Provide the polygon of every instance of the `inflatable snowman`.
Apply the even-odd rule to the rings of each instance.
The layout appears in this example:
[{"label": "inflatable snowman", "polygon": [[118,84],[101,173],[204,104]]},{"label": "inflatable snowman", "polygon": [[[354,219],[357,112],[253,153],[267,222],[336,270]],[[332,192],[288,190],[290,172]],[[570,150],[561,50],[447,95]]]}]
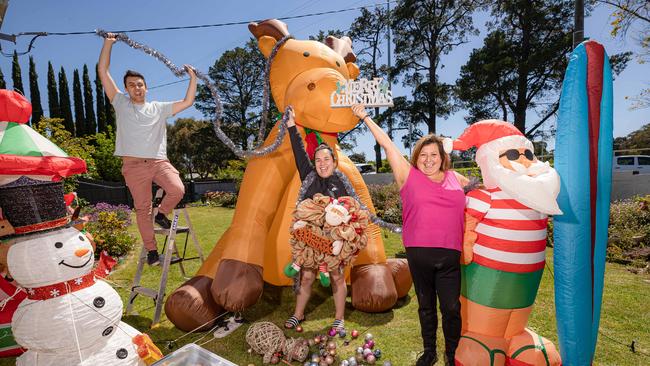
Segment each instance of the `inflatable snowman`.
[{"label": "inflatable snowman", "polygon": [[16,238],[8,252],[7,261],[11,275],[26,290],[28,298],[20,304],[13,317],[12,330],[16,341],[29,350],[17,359],[17,365],[45,366],[50,365],[145,365],[138,353],[137,347],[133,342],[133,338],[141,333],[121,321],[122,302],[117,292],[104,282],[95,278],[92,272],[93,262],[93,249],[89,238],[75,228],[70,227]]},{"label": "inflatable snowman", "polygon": [[17,365],[42,366],[99,365],[143,365],[151,363],[162,356],[149,338],[121,321],[122,303],[117,293],[106,283],[96,279],[92,272],[94,263],[93,248],[89,237],[73,227],[66,209],[62,179],[86,171],[85,161],[69,155],[25,124],[31,116],[31,104],[20,94],[7,90],[0,90],[0,213],[0,267],[6,266],[17,284],[25,290],[27,298],[20,303],[12,316],[12,334],[17,343],[28,350],[17,359]]}]

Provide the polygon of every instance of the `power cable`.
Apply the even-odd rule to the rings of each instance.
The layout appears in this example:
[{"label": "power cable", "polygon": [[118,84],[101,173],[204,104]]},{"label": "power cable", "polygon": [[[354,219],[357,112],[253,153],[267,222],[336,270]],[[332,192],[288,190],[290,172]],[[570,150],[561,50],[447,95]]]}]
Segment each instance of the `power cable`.
[{"label": "power cable", "polygon": [[[238,25],[244,25],[250,23],[251,19],[247,21],[238,21],[208,24],[181,26],[161,27],[111,31],[113,33],[129,33],[150,32],[172,30],[211,28]],[[33,48],[35,40],[42,36],[60,36],[83,35],[94,35],[97,31],[75,31],[73,32],[22,32],[10,35],[5,37],[15,43],[16,39],[21,36],[33,36],[29,43],[28,48],[25,52],[18,53],[18,55],[23,55],[29,53]],[[334,10],[282,17],[276,18],[280,20],[287,20],[334,14],[358,10],[369,7],[385,6],[387,3],[378,3],[365,6],[360,6]],[[8,54],[3,51],[0,43],[0,53],[11,58],[14,54]],[[251,20],[258,22],[263,20]],[[393,0],[392,3],[398,0]]]},{"label": "power cable", "polygon": [[[157,85],[148,88],[148,90],[152,90],[178,84],[185,81],[190,80],[186,78],[184,79],[167,82]],[[359,0],[353,3],[351,9],[359,9],[367,7],[376,7],[382,4],[371,4],[367,6],[362,6],[354,7],[365,0]],[[311,6],[312,4],[306,5],[310,2],[308,0],[303,6],[299,6],[288,12],[287,14],[289,14],[300,9],[305,7],[304,6]],[[314,25],[319,23],[312,23],[298,29],[297,32],[299,32]],[[279,19],[287,19],[287,16],[276,18]],[[343,33],[347,33],[350,29],[345,29],[347,30],[342,30]],[[235,41],[230,44],[235,44],[239,41]],[[395,2],[394,0],[390,2]],[[225,48],[229,48],[229,46]]]}]

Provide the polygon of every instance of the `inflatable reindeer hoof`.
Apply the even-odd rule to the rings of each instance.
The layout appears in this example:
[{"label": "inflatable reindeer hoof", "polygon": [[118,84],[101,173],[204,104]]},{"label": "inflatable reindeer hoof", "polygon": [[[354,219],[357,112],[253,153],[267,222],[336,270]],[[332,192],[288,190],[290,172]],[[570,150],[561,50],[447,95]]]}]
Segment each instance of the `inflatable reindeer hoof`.
[{"label": "inflatable reindeer hoof", "polygon": [[236,312],[240,312],[254,305],[260,299],[263,289],[264,283],[262,275],[263,271],[262,267],[232,259],[223,259],[220,263],[216,274],[211,286],[210,290],[215,301],[227,311]]},{"label": "inflatable reindeer hoof", "polygon": [[214,302],[210,289],[213,281],[210,277],[198,276],[187,281],[168,296],[165,305],[165,312],[169,320],[178,328],[187,332],[197,329],[203,331],[210,329],[213,325],[214,319],[224,311],[221,307]]},{"label": "inflatable reindeer hoof", "polygon": [[370,264],[355,266],[351,269],[351,281],[352,303],[353,307],[359,310],[370,313],[387,311],[394,306],[398,298],[396,287],[390,267],[385,263],[381,264]]},{"label": "inflatable reindeer hoof", "polygon": [[412,285],[412,279],[409,268],[407,260],[403,258],[391,258],[387,260],[387,264],[391,271],[392,275],[395,285],[398,299],[402,298],[408,294]]}]

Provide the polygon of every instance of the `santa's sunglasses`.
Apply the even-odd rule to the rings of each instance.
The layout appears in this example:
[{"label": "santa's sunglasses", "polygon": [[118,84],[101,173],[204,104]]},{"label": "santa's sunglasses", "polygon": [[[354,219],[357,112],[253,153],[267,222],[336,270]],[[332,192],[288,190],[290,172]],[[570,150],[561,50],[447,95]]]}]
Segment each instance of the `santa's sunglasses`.
[{"label": "santa's sunglasses", "polygon": [[532,151],[531,151],[527,149],[522,153],[521,153],[516,149],[510,149],[499,155],[499,158],[505,156],[506,156],[508,160],[513,161],[518,160],[521,155],[524,155],[528,160],[532,161],[535,157]]}]

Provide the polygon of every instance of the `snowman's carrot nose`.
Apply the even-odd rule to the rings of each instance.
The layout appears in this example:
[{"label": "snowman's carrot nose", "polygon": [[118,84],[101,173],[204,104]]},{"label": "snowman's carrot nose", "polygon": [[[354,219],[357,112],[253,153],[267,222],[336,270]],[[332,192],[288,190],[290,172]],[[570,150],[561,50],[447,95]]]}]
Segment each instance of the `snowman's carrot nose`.
[{"label": "snowman's carrot nose", "polygon": [[75,255],[78,257],[82,257],[87,254],[90,250],[86,248],[82,249],[79,249],[75,250]]}]

